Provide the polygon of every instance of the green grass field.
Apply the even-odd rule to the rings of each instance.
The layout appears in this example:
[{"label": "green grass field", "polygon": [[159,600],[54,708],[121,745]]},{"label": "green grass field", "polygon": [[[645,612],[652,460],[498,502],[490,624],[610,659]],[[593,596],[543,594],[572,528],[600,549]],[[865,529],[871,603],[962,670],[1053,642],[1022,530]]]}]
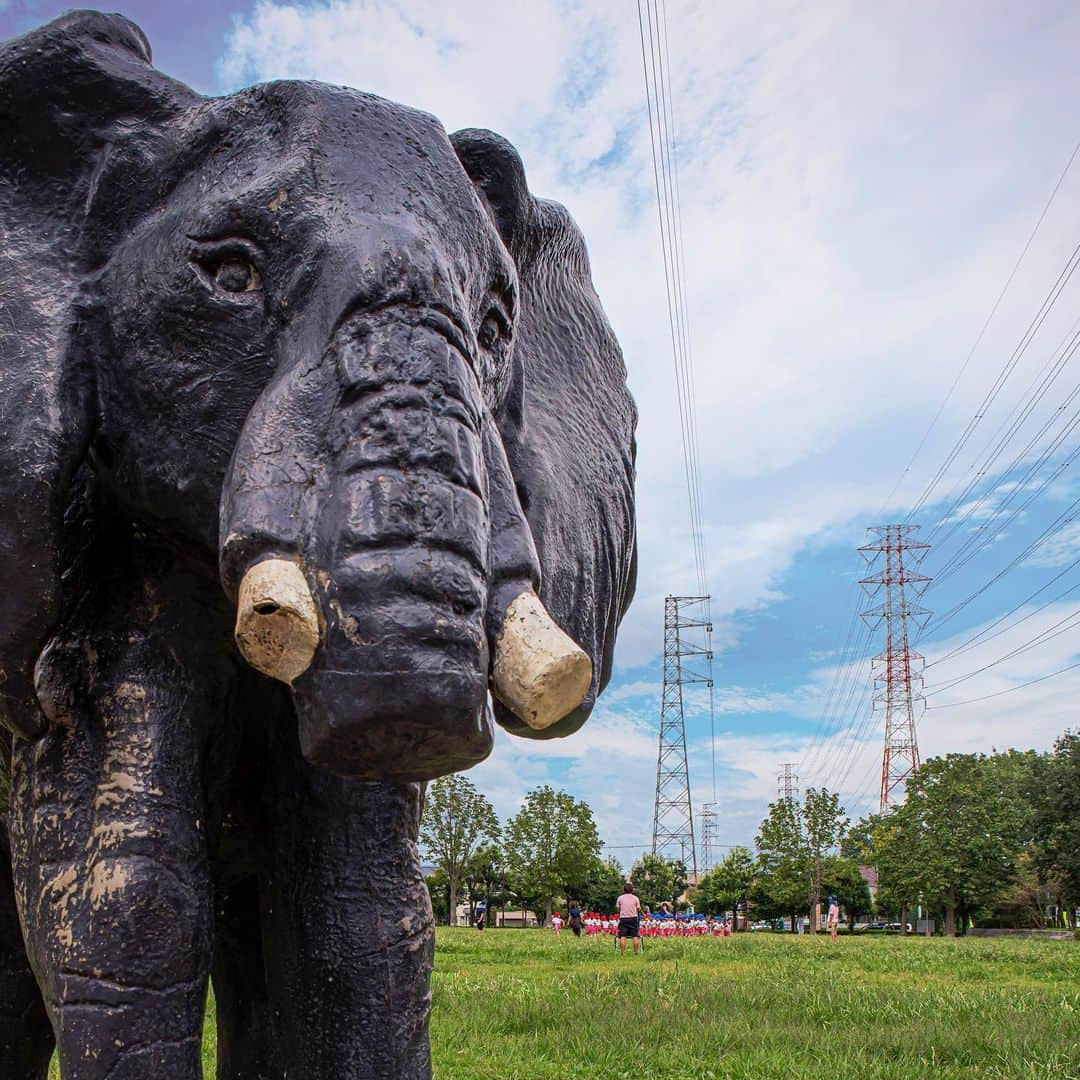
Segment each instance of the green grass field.
[{"label": "green grass field", "polygon": [[[443,1080],[609,1080],[767,1078],[819,1080],[899,1080],[903,1078],[1080,1078],[1080,943],[1027,940],[844,938],[834,945],[824,938],[751,933],[721,940],[649,940],[644,956],[615,956],[609,939],[577,940],[565,932],[557,941],[549,932],[439,929],[432,1034],[436,1078]],[[207,1078],[214,1077],[214,1030],[208,1021],[204,1050]]]}]

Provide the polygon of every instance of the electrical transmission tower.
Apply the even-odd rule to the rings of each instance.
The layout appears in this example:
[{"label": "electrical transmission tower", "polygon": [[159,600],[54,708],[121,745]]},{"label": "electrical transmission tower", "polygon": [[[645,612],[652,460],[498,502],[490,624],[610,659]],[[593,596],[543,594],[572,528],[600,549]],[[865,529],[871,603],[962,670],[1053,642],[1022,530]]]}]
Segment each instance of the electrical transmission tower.
[{"label": "electrical transmission tower", "polygon": [[[686,747],[684,708],[684,688],[693,684],[712,686],[710,637],[712,628],[708,615],[709,596],[684,597],[669,596],[665,599],[664,670],[652,841],[652,853],[680,859],[697,878],[697,861]],[[704,671],[690,667],[703,662],[707,665]]]},{"label": "electrical transmission tower", "polygon": [[702,872],[706,873],[714,867],[719,852],[717,848],[717,814],[715,801],[702,804],[701,817],[701,859],[700,863]]},{"label": "electrical transmission tower", "polygon": [[783,772],[777,775],[777,793],[780,800],[797,803],[799,799],[799,778],[796,771],[797,763],[784,763],[782,766]]},{"label": "electrical transmission tower", "polygon": [[909,623],[924,626],[931,613],[914,602],[925,590],[930,579],[917,571],[930,546],[915,539],[918,526],[899,524],[868,529],[871,542],[858,549],[871,568],[885,559],[880,569],[859,583],[872,601],[883,594],[881,602],[860,614],[872,631],[885,624],[885,650],[873,658],[875,692],[874,706],[885,710],[884,741],[880,793],[880,810],[884,811],[898,787],[901,791],[907,779],[920,765],[916,731],[916,705],[924,700],[922,696],[924,657],[909,648]]}]

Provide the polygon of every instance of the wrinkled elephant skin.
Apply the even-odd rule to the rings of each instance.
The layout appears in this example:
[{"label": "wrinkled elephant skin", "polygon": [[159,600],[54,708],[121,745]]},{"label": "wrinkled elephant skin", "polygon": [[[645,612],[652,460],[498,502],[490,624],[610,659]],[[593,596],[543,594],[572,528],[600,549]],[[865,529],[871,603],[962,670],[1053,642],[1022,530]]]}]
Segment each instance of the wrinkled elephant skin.
[{"label": "wrinkled elephant skin", "polygon": [[518,154],[498,135],[474,129],[448,136],[434,117],[355,91],[299,81],[272,83],[206,99],[155,70],[144,34],[123,17],[78,11],[0,45],[0,714],[12,788],[0,868],[0,1077],[44,1078],[54,1040],[65,1080],[195,1079],[208,980],[215,984],[221,1078],[426,1078],[433,919],[415,848],[424,782],[482,761],[493,745],[492,719],[526,738],[568,736],[584,722],[609,677],[616,630],[635,589],[634,412],[619,348],[595,295],[582,237],[564,208],[531,195]]}]

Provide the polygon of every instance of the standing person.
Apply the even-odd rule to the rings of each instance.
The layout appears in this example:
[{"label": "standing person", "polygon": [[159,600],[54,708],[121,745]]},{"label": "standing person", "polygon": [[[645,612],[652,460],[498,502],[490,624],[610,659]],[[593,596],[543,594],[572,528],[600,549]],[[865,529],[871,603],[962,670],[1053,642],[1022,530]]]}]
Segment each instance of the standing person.
[{"label": "standing person", "polygon": [[575,901],[571,901],[568,910],[568,924],[575,937],[580,938],[582,926],[582,914],[579,904]]},{"label": "standing person", "polygon": [[486,919],[486,908],[487,906],[485,901],[480,901],[476,907],[474,919],[474,924],[478,932],[483,932]]},{"label": "standing person", "polygon": [[626,939],[630,938],[633,942],[633,950],[635,954],[640,952],[640,920],[642,913],[642,907],[639,899],[634,892],[633,886],[630,881],[625,881],[623,893],[617,898],[616,905],[619,917],[618,928],[619,945],[621,953],[625,954]]},{"label": "standing person", "polygon": [[838,937],[839,907],[838,898],[833,894],[829,899],[827,923],[832,941],[837,941]]},{"label": "standing person", "polygon": [[552,921],[552,928],[555,936],[559,937],[563,923],[560,913],[556,911],[553,916]]}]

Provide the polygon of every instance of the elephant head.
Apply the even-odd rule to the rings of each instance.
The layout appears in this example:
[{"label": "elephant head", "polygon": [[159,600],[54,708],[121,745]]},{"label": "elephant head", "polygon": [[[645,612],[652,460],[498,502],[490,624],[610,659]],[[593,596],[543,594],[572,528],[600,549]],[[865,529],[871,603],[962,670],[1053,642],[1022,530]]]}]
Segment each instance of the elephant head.
[{"label": "elephant head", "polygon": [[499,722],[521,735],[547,737],[577,730],[609,676],[615,634],[634,587],[633,432],[636,418],[619,349],[593,289],[583,239],[564,208],[531,196],[517,152],[491,132],[469,130],[449,138],[435,118],[367,94],[313,83],[278,82],[206,99],[155,71],[143,33],[120,17],[81,11],[0,49],[0,453],[0,715],[14,730],[33,737],[45,722],[34,692],[33,665],[79,591],[80,559],[95,513],[122,515],[143,535],[215,567],[236,613],[236,641],[248,662],[289,686],[307,759],[351,776],[406,781],[465,768],[490,752],[489,687]]}]

